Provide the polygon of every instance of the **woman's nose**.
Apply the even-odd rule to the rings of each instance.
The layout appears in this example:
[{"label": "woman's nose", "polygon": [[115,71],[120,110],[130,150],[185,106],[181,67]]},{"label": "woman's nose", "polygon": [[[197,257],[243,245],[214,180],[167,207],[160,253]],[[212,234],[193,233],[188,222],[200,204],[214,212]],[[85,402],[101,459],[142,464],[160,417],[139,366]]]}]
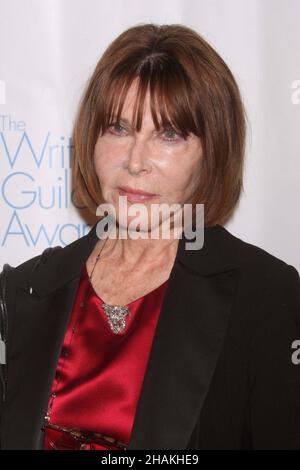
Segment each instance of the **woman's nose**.
[{"label": "woman's nose", "polygon": [[139,173],[142,171],[150,171],[151,167],[150,162],[150,152],[148,144],[145,139],[141,138],[135,138],[132,143],[128,150],[126,157],[125,166],[131,173]]}]

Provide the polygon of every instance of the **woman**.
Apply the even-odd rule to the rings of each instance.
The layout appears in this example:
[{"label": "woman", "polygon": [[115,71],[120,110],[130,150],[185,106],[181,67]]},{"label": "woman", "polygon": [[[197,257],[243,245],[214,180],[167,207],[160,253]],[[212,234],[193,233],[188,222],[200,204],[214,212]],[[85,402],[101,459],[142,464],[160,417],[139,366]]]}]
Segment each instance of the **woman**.
[{"label": "woman", "polygon": [[[88,234],[63,248],[58,247],[7,271],[5,295],[8,320],[6,335],[7,379],[1,413],[1,449],[227,449],[300,448],[300,367],[293,357],[295,341],[300,339],[300,281],[297,269],[265,251],[236,237],[223,227],[237,206],[242,189],[246,115],[237,85],[228,67],[212,47],[194,31],[181,25],[144,24],[130,28],[115,39],[102,56],[89,82],[80,105],[74,129],[74,187],[78,198],[93,214],[103,202],[115,209],[116,237],[102,237],[96,222]],[[160,217],[156,228],[171,221],[170,237],[130,237],[129,224],[135,220],[128,208],[138,201],[146,209],[137,230],[141,234],[149,234],[150,209],[157,204],[177,204],[182,208],[189,204],[193,207],[192,226],[197,228],[196,203],[204,204],[204,246],[200,249],[186,249],[187,236],[175,237],[174,217]],[[125,221],[121,195],[127,200]]]}]

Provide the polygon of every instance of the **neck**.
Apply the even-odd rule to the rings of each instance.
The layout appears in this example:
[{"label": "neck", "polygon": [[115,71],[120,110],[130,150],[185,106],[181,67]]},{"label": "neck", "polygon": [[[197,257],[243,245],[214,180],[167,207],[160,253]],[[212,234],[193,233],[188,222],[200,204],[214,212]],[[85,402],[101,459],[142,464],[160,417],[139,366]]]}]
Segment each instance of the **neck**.
[{"label": "neck", "polygon": [[178,235],[176,238],[171,228],[170,233],[170,237],[166,239],[161,238],[161,233],[157,239],[153,238],[148,233],[148,238],[143,238],[133,239],[128,232],[124,234],[118,227],[117,229],[117,236],[114,238],[109,238],[104,240],[100,240],[97,244],[97,254],[101,249],[101,258],[104,259],[106,258],[119,263],[125,264],[129,266],[133,266],[141,262],[150,264],[161,263],[163,260],[174,259],[176,255],[179,241]]}]

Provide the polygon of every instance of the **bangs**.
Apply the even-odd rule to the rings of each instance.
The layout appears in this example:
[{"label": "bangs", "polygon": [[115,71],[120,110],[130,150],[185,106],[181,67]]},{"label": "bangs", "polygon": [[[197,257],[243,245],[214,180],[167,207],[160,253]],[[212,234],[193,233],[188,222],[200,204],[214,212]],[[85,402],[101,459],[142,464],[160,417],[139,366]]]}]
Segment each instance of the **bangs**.
[{"label": "bangs", "polygon": [[137,79],[136,94],[133,110],[133,121],[131,125],[137,132],[141,130],[145,97],[148,89],[150,93],[150,106],[152,118],[156,130],[169,128],[173,128],[185,138],[191,133],[203,137],[203,128],[199,128],[199,113],[193,113],[195,105],[195,92],[184,70],[178,62],[163,53],[156,56],[152,55],[142,61],[139,67],[135,66],[128,70],[128,64],[121,63],[112,73],[110,84],[106,98],[102,103],[101,109],[99,109],[99,121],[100,129],[104,132],[115,121],[120,122],[125,100],[129,89],[135,79]]}]

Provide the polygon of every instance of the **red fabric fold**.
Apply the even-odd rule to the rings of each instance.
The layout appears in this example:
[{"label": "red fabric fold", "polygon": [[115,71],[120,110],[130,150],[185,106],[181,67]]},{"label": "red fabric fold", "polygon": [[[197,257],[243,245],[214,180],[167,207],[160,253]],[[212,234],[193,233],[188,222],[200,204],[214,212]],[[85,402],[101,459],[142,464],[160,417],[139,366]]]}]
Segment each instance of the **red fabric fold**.
[{"label": "red fabric fold", "polygon": [[[102,306],[103,301],[97,296],[89,279],[85,265],[82,273],[79,286],[58,362],[49,402],[50,423],[70,428],[74,427],[102,433],[112,437],[128,445],[130,438],[136,409],[164,296],[168,282],[167,281],[146,295],[137,299],[129,304],[130,314],[126,319],[126,328],[118,335],[111,331],[108,320]],[[55,448],[56,433],[46,427],[44,445],[44,450],[50,450]],[[111,447],[97,444],[94,448],[105,450]],[[93,448],[87,444],[86,450]]]}]

